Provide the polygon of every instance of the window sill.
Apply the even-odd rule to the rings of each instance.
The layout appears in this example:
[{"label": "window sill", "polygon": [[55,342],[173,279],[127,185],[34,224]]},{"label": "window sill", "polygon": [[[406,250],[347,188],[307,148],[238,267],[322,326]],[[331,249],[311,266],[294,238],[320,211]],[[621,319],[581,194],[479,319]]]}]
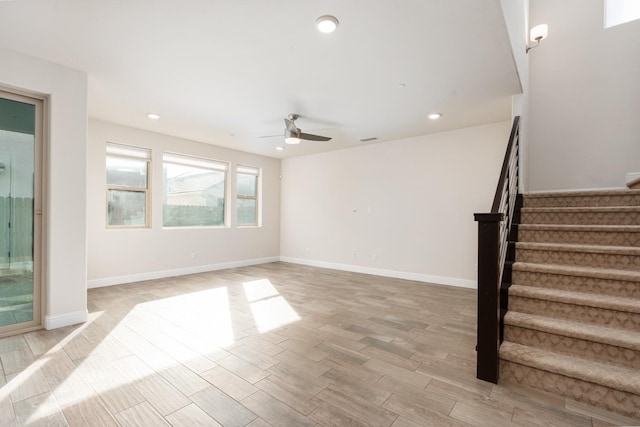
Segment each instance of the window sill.
[{"label": "window sill", "polygon": [[213,229],[228,229],[231,227],[224,225],[222,226],[171,226],[167,227],[163,225],[162,230],[192,230]]}]

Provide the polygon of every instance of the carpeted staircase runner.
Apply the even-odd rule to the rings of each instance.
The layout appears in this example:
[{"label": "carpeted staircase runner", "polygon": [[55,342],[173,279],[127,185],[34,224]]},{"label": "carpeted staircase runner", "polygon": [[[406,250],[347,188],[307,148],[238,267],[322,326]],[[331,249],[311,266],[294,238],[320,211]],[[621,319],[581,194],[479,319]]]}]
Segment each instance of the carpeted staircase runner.
[{"label": "carpeted staircase runner", "polygon": [[525,196],[518,231],[519,241],[516,245],[516,261],[512,267],[512,284],[509,290],[508,312],[505,317],[504,340],[500,349],[500,378],[555,393],[566,397],[640,420],[640,190],[537,194]]}]

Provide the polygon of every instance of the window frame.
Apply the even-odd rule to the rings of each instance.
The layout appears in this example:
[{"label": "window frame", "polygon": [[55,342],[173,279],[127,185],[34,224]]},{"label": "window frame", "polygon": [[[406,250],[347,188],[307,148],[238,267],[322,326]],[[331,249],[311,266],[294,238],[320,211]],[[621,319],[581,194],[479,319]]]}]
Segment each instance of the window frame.
[{"label": "window frame", "polygon": [[[107,142],[106,146],[105,167],[105,178],[106,182],[105,201],[105,222],[107,229],[145,229],[151,227],[151,194],[150,190],[151,176],[151,149],[118,143],[112,142]],[[145,221],[143,225],[125,225],[127,224],[111,225],[109,222],[109,194],[110,190],[143,193],[145,197],[145,212],[144,219]],[[146,187],[141,187],[109,184],[107,177],[106,162],[109,157],[114,157],[122,159],[145,161],[146,165]]]},{"label": "window frame", "polygon": [[[260,207],[261,197],[261,177],[262,173],[261,168],[238,164],[236,168],[236,213],[236,225],[238,228],[261,227],[261,211]],[[237,200],[255,200],[255,222],[251,224],[239,224],[238,205]],[[242,195],[238,194],[238,177],[240,174],[245,175],[253,175],[255,178],[255,196]]]},{"label": "window frame", "polygon": [[[228,198],[229,172],[230,167],[229,162],[205,157],[165,151],[162,157],[163,179],[162,177],[163,196],[162,205],[163,209],[162,218],[162,225],[163,229],[186,229],[209,228],[228,228],[229,220],[229,202]],[[224,206],[222,211],[223,215],[223,220],[221,225],[165,225],[164,208],[165,204],[166,181],[164,172],[165,164],[193,167],[199,169],[206,169],[218,172],[222,172],[224,176],[223,181],[223,200]]]}]

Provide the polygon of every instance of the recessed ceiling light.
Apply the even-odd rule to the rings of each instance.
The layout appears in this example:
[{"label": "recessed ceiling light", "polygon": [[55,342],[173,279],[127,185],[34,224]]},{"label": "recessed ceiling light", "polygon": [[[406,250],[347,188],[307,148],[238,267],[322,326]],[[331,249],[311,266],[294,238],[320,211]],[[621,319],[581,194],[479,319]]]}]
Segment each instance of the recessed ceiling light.
[{"label": "recessed ceiling light", "polygon": [[285,148],[281,146],[277,146],[276,149],[277,151],[281,151],[285,150]]},{"label": "recessed ceiling light", "polygon": [[440,113],[432,113],[428,115],[428,118],[432,120],[436,120],[440,118],[443,115]]},{"label": "recessed ceiling light", "polygon": [[156,120],[157,120],[161,117],[157,114],[153,113],[148,113],[147,116],[149,119]]},{"label": "recessed ceiling light", "polygon": [[339,23],[337,18],[331,15],[323,15],[316,20],[316,26],[319,31],[323,33],[331,33],[335,31]]},{"label": "recessed ceiling light", "polygon": [[399,89],[403,89],[406,88],[406,84],[402,83],[398,83],[400,84],[397,84],[397,88]]}]

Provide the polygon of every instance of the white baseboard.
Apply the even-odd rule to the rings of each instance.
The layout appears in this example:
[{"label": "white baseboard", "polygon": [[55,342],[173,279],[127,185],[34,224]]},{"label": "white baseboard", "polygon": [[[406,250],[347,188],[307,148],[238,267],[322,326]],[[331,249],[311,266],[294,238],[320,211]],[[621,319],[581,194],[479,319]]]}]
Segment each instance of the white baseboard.
[{"label": "white baseboard", "polygon": [[86,322],[88,319],[88,310],[82,310],[80,311],[72,312],[59,315],[46,315],[44,321],[44,326],[46,330],[54,329]]},{"label": "white baseboard", "polygon": [[276,262],[280,261],[280,257],[263,258],[237,261],[199,266],[181,268],[177,269],[156,271],[154,272],[142,273],[104,278],[87,280],[87,289],[109,286],[170,277],[207,272],[225,269]]},{"label": "white baseboard", "polygon": [[438,276],[407,272],[366,267],[346,264],[342,264],[322,261],[281,256],[280,261],[305,265],[338,270],[361,273],[394,278],[444,285],[466,288],[477,289],[477,282],[473,280]]}]

